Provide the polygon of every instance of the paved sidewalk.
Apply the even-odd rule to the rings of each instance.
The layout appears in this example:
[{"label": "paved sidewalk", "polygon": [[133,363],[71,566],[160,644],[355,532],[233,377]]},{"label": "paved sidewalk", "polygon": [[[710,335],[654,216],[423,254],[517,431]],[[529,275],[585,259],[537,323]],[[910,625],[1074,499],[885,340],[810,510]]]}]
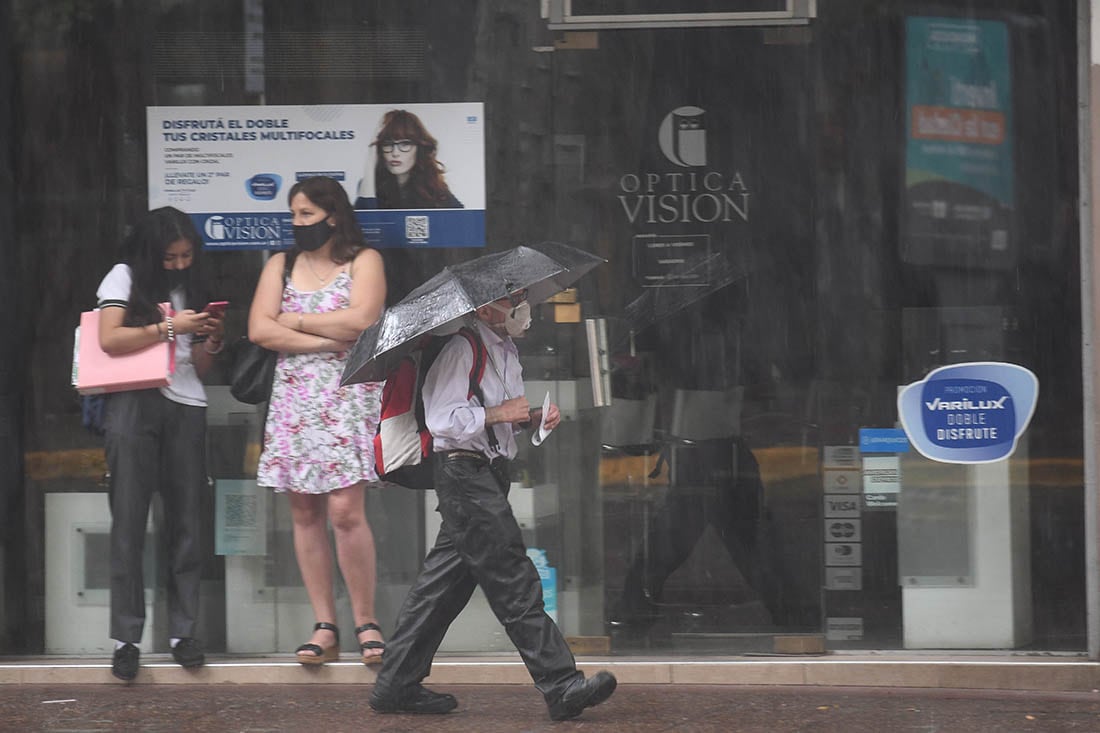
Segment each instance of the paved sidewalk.
[{"label": "paved sidewalk", "polygon": [[68,733],[94,731],[183,731],[190,733],[305,731],[449,732],[506,733],[573,730],[642,733],[730,731],[772,733],[803,731],[847,733],[995,733],[1037,731],[1100,731],[1100,692],[1010,692],[969,690],[826,687],[770,687],[715,685],[621,685],[610,700],[572,721],[553,723],[534,687],[518,685],[440,685],[434,688],[457,695],[460,707],[446,716],[377,715],[365,704],[371,685],[322,684],[176,685],[65,685],[13,684],[0,686],[0,730]]}]

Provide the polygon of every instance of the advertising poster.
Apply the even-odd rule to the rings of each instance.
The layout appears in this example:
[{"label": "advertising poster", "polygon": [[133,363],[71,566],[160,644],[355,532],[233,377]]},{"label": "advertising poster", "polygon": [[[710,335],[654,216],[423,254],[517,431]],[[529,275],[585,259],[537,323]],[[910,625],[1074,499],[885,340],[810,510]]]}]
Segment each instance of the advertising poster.
[{"label": "advertising poster", "polygon": [[376,247],[482,247],[485,243],[484,111],[481,103],[439,104],[369,105],[166,107],[147,107],[149,208],[171,205],[191,214],[209,249],[283,249],[294,243],[286,193],[298,179],[325,174],[343,183],[369,244]]},{"label": "advertising poster", "polygon": [[905,91],[906,132],[902,251],[903,259],[913,264],[942,265],[976,262],[1005,268],[1014,262],[1011,221],[1014,197],[1013,129],[1009,37],[1005,22],[957,18],[909,17],[906,22]]}]

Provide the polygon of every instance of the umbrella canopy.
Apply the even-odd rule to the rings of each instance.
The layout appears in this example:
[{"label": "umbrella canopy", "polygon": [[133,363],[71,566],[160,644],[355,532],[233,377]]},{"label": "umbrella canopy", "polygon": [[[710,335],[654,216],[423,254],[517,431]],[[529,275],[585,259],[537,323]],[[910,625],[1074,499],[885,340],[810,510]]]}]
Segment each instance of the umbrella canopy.
[{"label": "umbrella canopy", "polygon": [[467,316],[480,307],[526,288],[528,301],[535,304],[564,289],[605,260],[588,252],[558,242],[545,242],[537,245],[522,245],[503,252],[488,254],[444,269],[385,312],[382,318],[362,333],[349,355],[341,380],[341,385],[370,381],[382,381],[404,356],[415,349],[427,333],[443,334],[456,331]]}]

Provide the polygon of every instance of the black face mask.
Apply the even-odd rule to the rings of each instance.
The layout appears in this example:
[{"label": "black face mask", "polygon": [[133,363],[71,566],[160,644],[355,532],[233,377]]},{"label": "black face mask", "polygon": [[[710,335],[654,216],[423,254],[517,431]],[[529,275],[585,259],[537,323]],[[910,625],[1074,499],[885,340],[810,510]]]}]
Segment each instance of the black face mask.
[{"label": "black face mask", "polygon": [[165,269],[163,273],[163,281],[168,292],[170,292],[180,287],[186,287],[189,282],[190,268],[183,269]]},{"label": "black face mask", "polygon": [[294,238],[297,246],[301,251],[310,252],[320,249],[329,239],[333,233],[333,229],[325,219],[310,225],[295,225],[293,228]]}]

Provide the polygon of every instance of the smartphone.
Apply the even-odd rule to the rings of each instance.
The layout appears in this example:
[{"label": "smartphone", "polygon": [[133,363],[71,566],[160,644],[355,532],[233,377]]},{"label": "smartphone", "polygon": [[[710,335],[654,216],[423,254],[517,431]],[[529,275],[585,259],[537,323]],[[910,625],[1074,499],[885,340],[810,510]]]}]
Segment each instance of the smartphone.
[{"label": "smartphone", "polygon": [[211,301],[204,307],[203,311],[208,313],[220,319],[224,319],[228,303],[228,301]]}]

